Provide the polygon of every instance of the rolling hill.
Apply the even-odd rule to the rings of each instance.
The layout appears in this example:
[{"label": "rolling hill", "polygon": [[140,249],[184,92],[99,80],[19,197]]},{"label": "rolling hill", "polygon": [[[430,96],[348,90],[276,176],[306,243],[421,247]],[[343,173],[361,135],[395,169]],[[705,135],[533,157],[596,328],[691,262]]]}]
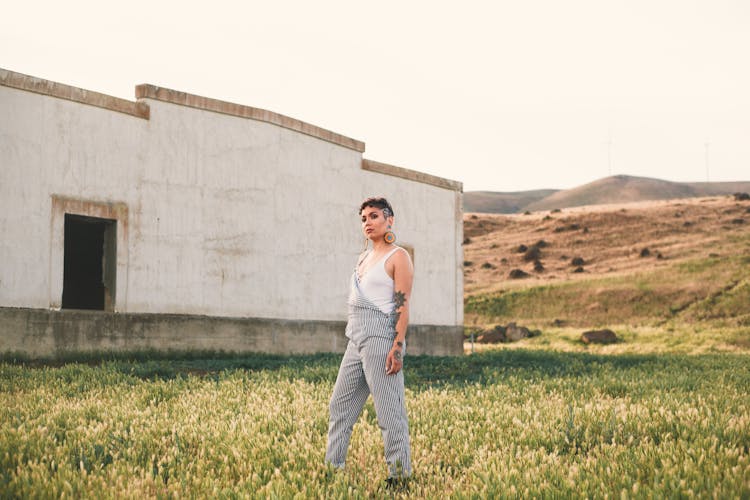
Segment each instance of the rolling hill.
[{"label": "rolling hill", "polygon": [[750,201],[737,200],[733,195],[630,203],[619,205],[591,206],[525,214],[464,214],[464,251],[465,323],[469,327],[516,321],[546,329],[554,325],[597,327],[617,325],[637,325],[702,324],[741,336],[738,341],[750,342]]},{"label": "rolling hill", "polygon": [[544,199],[558,191],[553,189],[541,189],[541,190],[510,192],[500,192],[480,191],[466,192],[464,195],[464,212],[491,213],[515,213],[522,212],[526,206]]},{"label": "rolling hill", "polygon": [[663,200],[722,195],[750,191],[750,182],[720,182],[682,183],[650,178],[618,175],[598,180],[575,188],[564,190],[540,190],[511,193],[480,191],[464,193],[464,211],[482,213],[520,213],[526,211],[535,211],[591,205],[616,204],[656,200]]}]

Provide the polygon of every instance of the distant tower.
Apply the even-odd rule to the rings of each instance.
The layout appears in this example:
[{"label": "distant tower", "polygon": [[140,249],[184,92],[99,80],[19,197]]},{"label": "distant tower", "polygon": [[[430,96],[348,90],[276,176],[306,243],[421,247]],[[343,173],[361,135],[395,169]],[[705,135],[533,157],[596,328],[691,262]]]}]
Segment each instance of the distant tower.
[{"label": "distant tower", "polygon": [[707,140],[704,145],[705,145],[705,164],[706,178],[706,182],[710,182],[709,169],[709,154],[710,142]]},{"label": "distant tower", "polygon": [[611,127],[608,132],[607,150],[608,152],[608,176],[612,176],[612,132]]}]

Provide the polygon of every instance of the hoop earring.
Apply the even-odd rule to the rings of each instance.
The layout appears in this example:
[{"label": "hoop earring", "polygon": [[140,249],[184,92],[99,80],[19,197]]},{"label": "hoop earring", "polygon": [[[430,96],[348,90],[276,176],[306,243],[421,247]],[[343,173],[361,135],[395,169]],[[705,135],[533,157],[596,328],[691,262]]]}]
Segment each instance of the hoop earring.
[{"label": "hoop earring", "polygon": [[384,235],[384,241],[389,244],[393,244],[395,242],[396,238],[395,233],[391,231],[391,227],[392,226],[388,225],[388,230]]}]

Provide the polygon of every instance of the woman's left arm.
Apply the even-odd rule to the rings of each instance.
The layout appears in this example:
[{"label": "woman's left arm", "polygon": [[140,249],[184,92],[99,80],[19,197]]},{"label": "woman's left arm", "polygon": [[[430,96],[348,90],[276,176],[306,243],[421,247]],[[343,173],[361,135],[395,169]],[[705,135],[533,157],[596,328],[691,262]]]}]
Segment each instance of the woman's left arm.
[{"label": "woman's left arm", "polygon": [[405,342],[406,333],[409,320],[409,310],[413,279],[413,266],[408,253],[404,250],[400,250],[395,252],[390,260],[393,262],[394,300],[396,315],[396,334],[393,345],[386,359],[386,374],[394,374],[400,371],[403,365],[403,346]]}]

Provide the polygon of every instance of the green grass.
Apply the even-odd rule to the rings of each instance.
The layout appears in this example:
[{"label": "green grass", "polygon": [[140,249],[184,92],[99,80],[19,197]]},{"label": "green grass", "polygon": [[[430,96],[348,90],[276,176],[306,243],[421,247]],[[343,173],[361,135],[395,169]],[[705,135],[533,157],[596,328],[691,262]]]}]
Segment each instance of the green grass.
[{"label": "green grass", "polygon": [[469,296],[465,302],[465,312],[470,323],[482,325],[512,321],[543,327],[559,319],[572,326],[587,327],[601,327],[620,324],[635,326],[659,325],[671,321],[690,323],[701,321],[719,322],[723,326],[750,326],[750,257],[737,255],[732,257],[698,259],[635,275],[599,278],[523,288]]},{"label": "green grass", "polygon": [[[540,336],[532,337],[508,344],[492,345],[474,344],[474,351],[506,349],[541,349],[565,352],[600,354],[696,354],[719,353],[750,354],[750,327],[724,327],[707,324],[690,325],[670,323],[658,327],[648,326],[610,325],[620,340],[613,344],[603,345],[587,345],[581,342],[582,329],[569,327],[558,328],[550,327],[545,328]],[[472,348],[468,338],[465,345],[468,352]]]},{"label": "green grass", "polygon": [[[79,363],[55,361],[56,367],[22,360],[0,362],[0,497],[223,497],[336,498],[388,496],[381,484],[385,474],[380,433],[371,401],[354,429],[347,470],[338,474],[322,463],[327,429],[327,407],[340,355],[290,356],[228,356],[218,353],[170,358],[153,352],[129,356],[112,356],[100,363],[88,356]],[[750,487],[750,355],[604,354],[503,348],[463,357],[407,357],[407,395],[415,473],[409,495],[416,497],[686,497],[749,497]],[[630,340],[645,339],[643,332],[632,330]]]}]

